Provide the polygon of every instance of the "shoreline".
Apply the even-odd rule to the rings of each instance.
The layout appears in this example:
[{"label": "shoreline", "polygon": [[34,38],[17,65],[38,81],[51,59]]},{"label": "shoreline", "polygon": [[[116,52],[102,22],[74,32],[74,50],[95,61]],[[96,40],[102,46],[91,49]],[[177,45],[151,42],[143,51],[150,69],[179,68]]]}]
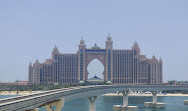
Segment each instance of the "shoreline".
[{"label": "shoreline", "polygon": [[3,95],[17,95],[21,96],[33,94],[44,92],[45,91],[18,91],[18,94],[17,91],[13,91],[7,92],[9,91],[2,91],[4,92],[0,92],[0,96]]},{"label": "shoreline", "polygon": [[[157,96],[173,96],[184,97],[188,97],[188,94],[178,94],[180,93],[175,94],[167,93],[168,94],[163,95],[165,94],[157,94]],[[106,94],[101,95],[103,96],[123,96],[123,94],[113,93],[110,93]],[[152,94],[129,94],[129,96],[152,96]]]}]

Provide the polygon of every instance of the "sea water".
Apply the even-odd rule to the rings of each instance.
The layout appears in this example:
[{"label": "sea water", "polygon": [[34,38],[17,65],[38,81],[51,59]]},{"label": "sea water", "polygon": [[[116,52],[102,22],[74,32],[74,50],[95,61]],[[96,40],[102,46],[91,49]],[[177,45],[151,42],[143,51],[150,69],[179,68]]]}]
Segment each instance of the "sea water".
[{"label": "sea water", "polygon": [[19,95],[0,95],[0,99],[8,98],[17,96]]},{"label": "sea water", "polygon": [[[188,105],[184,105],[184,100],[188,100],[188,97],[177,97],[167,96],[157,97],[159,103],[160,102],[166,103],[166,108],[164,109],[160,109],[144,108],[144,102],[150,102],[152,101],[152,97],[148,96],[143,97],[137,96],[133,97],[129,97],[129,105],[138,106],[139,111],[188,111]],[[122,105],[123,103],[123,97],[121,96],[100,96],[97,98],[96,105],[96,111],[113,111],[113,105]],[[89,109],[89,103],[87,99],[88,98],[80,98],[82,99],[78,99],[67,101],[62,109],[62,111],[88,111]],[[40,111],[44,111],[44,107],[40,109]]]}]

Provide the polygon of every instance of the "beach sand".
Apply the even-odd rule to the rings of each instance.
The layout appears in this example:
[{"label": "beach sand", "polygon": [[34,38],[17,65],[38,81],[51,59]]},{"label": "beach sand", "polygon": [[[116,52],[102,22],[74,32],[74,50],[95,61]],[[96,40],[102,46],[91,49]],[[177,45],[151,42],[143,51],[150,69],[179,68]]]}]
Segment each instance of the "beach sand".
[{"label": "beach sand", "polygon": [[0,95],[27,95],[39,93],[44,92],[42,91],[18,91],[18,94],[17,91],[2,91],[1,93],[0,91]]},{"label": "beach sand", "polygon": [[[172,94],[169,93],[165,94],[157,94],[157,96],[183,96],[188,97],[188,94],[178,94],[180,93],[176,94]],[[123,96],[123,94],[119,93],[121,94],[115,93],[110,93],[102,95],[105,96]],[[152,96],[152,94],[129,94],[129,96]]]}]

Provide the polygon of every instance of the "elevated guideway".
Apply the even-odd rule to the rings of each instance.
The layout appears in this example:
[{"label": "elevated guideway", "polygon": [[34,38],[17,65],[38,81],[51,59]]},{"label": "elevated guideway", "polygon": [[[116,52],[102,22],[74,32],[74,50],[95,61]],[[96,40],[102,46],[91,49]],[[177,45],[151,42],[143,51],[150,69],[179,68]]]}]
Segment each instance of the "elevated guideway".
[{"label": "elevated guideway", "polygon": [[[56,111],[60,111],[63,106],[65,101],[81,98],[87,97],[90,103],[91,109],[90,107],[90,111],[95,111],[95,105],[96,97],[107,93],[113,93],[119,91],[124,92],[122,91],[135,90],[139,90],[155,92],[159,91],[174,90],[188,90],[188,86],[175,86],[157,85],[97,85],[93,86],[82,86],[66,88],[59,89],[47,91],[40,93],[23,96],[14,97],[0,100],[0,111],[16,111],[31,110],[35,110],[35,109],[40,107],[43,106],[50,111],[52,105],[54,106],[55,104],[56,108]],[[127,105],[129,104],[127,103],[123,103]],[[125,102],[128,102],[128,100],[126,101],[125,99]],[[90,99],[93,98],[95,99]]]}]

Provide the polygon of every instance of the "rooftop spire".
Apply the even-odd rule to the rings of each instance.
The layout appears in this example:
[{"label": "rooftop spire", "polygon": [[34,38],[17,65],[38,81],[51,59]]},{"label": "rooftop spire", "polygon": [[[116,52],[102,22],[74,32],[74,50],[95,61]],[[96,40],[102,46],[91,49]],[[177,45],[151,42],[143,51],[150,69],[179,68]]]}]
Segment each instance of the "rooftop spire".
[{"label": "rooftop spire", "polygon": [[95,76],[92,78],[98,78],[95,73]]},{"label": "rooftop spire", "polygon": [[59,51],[56,45],[55,44],[54,51],[60,52]]},{"label": "rooftop spire", "polygon": [[111,37],[110,33],[108,33],[108,37]]},{"label": "rooftop spire", "polygon": [[160,57],[159,61],[162,61],[162,58]]},{"label": "rooftop spire", "polygon": [[80,39],[80,44],[84,44],[83,35],[81,41]]},{"label": "rooftop spire", "polygon": [[36,60],[36,63],[39,63],[38,57]]},{"label": "rooftop spire", "polygon": [[93,47],[90,48],[95,49],[101,49],[99,48],[101,47],[97,46],[96,42]]},{"label": "rooftop spire", "polygon": [[138,47],[138,44],[136,40],[133,46],[135,47]]},{"label": "rooftop spire", "polygon": [[30,60],[29,66],[32,66],[32,62]]},{"label": "rooftop spire", "polygon": [[155,55],[153,53],[152,59],[156,59]]},{"label": "rooftop spire", "polygon": [[107,40],[111,41],[111,36],[109,32],[107,39]]}]

